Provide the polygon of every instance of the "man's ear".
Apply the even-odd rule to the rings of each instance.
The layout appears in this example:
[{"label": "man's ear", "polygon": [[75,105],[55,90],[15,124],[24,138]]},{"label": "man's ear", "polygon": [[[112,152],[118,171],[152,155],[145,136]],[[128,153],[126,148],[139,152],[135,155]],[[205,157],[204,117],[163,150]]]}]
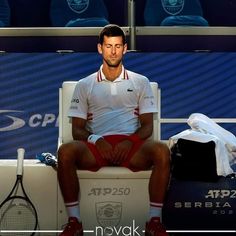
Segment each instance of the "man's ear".
[{"label": "man's ear", "polygon": [[97,45],[97,49],[99,54],[102,54],[102,46],[99,42]]},{"label": "man's ear", "polygon": [[125,43],[124,46],[123,54],[126,54],[127,50],[127,43]]}]

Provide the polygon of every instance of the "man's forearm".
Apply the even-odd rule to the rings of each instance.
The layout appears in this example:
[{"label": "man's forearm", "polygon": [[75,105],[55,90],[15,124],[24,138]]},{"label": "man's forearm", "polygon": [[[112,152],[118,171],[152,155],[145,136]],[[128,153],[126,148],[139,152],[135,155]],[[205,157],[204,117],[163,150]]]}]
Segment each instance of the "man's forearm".
[{"label": "man's forearm", "polygon": [[87,140],[90,134],[87,130],[83,129],[75,129],[72,131],[73,139],[76,140]]},{"label": "man's forearm", "polygon": [[152,134],[153,130],[153,126],[151,125],[147,125],[149,126],[142,126],[138,128],[134,134],[138,135],[140,139],[145,139],[149,138]]}]

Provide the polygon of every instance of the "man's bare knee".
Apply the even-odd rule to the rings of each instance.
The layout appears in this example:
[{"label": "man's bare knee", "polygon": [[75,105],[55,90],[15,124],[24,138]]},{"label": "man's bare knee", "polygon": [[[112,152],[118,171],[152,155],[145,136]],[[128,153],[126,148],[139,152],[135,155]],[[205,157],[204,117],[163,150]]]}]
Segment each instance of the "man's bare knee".
[{"label": "man's bare knee", "polygon": [[81,152],[86,147],[83,143],[79,142],[69,142],[71,143],[66,143],[61,145],[58,150],[58,160],[62,162],[70,160],[72,160],[77,157],[76,156],[80,155],[79,152]]},{"label": "man's bare knee", "polygon": [[165,143],[161,142],[156,142],[154,146],[153,144],[153,154],[154,152],[153,159],[154,163],[158,163],[159,164],[161,163],[163,165],[170,165],[170,151],[168,147]]}]

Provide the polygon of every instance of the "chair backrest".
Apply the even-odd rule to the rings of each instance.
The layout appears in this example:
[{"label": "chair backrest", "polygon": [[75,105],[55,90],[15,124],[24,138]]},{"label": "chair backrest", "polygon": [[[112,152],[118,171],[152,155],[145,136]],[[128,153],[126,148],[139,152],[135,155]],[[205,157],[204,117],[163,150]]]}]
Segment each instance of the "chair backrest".
[{"label": "chair backrest", "polygon": [[107,9],[103,1],[104,0],[51,0],[50,14],[52,26],[56,27],[73,26],[83,27],[84,26],[88,27],[89,26],[95,26],[99,27],[108,24],[108,14]]},{"label": "chair backrest", "polygon": [[[76,85],[77,81],[67,81],[62,84],[62,88],[59,89],[59,133],[58,146],[59,146],[63,143],[65,143],[73,140],[72,133],[72,128],[70,120],[67,115],[74,89]],[[151,138],[155,140],[159,140],[160,138],[160,89],[158,88],[158,84],[155,82],[150,82],[151,84],[152,89],[153,93],[158,105],[159,112],[154,114],[154,120],[153,118],[154,126],[154,131]]]},{"label": "chair backrest", "polygon": [[10,8],[7,0],[0,0],[0,27],[6,27],[10,26]]},{"label": "chair backrest", "polygon": [[203,18],[203,14],[201,6],[199,0],[147,0],[146,3],[144,14],[145,25],[152,26],[160,26],[183,25],[198,26],[196,25],[203,26],[207,26],[208,22]]}]

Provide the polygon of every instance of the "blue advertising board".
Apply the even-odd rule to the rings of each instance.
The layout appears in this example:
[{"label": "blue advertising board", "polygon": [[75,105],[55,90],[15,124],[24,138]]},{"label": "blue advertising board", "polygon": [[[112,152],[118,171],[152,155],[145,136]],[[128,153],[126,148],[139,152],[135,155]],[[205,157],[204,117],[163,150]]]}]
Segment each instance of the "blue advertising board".
[{"label": "blue advertising board", "polygon": [[[36,154],[43,152],[50,152],[55,154],[57,149],[58,127],[58,91],[63,81],[69,81],[78,80],[99,69],[101,58],[98,53],[73,53],[69,54],[47,53],[6,53],[0,55],[0,159],[16,159],[16,149],[23,146],[26,150],[26,158],[34,159]],[[126,54],[124,64],[126,68],[145,75],[152,81],[157,81],[161,90],[161,118],[187,118],[191,113],[200,112],[210,117],[221,118],[236,118],[236,85],[235,81],[236,73],[236,53],[143,53],[131,52]],[[161,138],[166,139],[188,127],[184,124],[162,124],[161,129]],[[223,124],[225,128],[236,135],[236,128],[234,124]]]}]

